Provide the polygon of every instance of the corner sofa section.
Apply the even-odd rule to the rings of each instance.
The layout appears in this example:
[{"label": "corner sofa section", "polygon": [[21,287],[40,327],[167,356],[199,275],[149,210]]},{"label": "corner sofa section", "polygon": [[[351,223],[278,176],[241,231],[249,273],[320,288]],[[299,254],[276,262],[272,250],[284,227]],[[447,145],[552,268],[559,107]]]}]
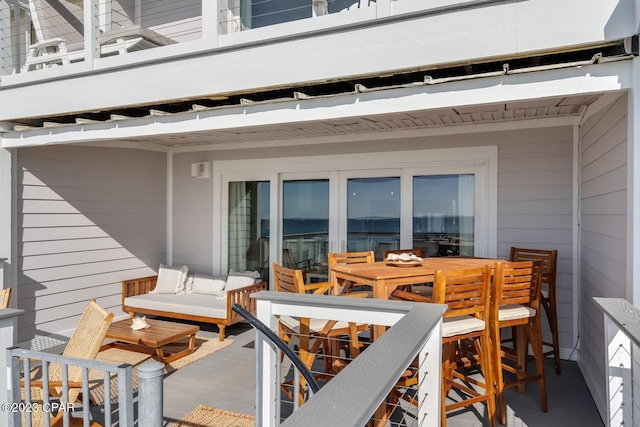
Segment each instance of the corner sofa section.
[{"label": "corner sofa section", "polygon": [[122,281],[122,310],[129,313],[132,318],[136,314],[160,316],[170,318],[216,324],[219,329],[219,338],[222,342],[225,338],[225,327],[239,322],[244,319],[236,313],[230,308],[235,304],[254,314],[256,313],[256,302],[249,296],[253,293],[269,289],[266,281],[235,289],[226,290],[223,296],[206,295],[186,292],[178,294],[156,293],[152,292],[156,287],[158,276],[150,276],[142,278]]}]

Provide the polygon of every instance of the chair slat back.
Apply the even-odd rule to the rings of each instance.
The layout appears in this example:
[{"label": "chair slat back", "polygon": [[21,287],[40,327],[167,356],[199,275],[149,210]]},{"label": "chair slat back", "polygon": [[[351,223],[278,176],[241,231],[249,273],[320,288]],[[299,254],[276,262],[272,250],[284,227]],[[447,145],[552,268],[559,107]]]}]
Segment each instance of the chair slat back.
[{"label": "chair slat back", "polygon": [[557,259],[557,250],[528,249],[524,248],[512,247],[510,251],[510,260],[515,262],[524,261],[540,261],[542,274],[542,283],[551,286],[555,287]]},{"label": "chair slat back", "polygon": [[339,264],[371,263],[375,262],[374,251],[364,251],[362,252],[331,253],[328,254],[328,262],[329,268]]},{"label": "chair slat back", "polygon": [[303,287],[304,282],[301,271],[288,268],[278,264],[275,261],[273,264],[275,285],[276,292],[305,293],[304,286]]},{"label": "chair slat back", "polygon": [[491,276],[491,267],[487,265],[483,267],[478,268],[455,270],[436,270],[434,276],[434,287],[432,297],[432,302],[436,303],[447,304],[448,308],[444,316],[446,318],[467,315],[473,315],[479,319],[486,320],[487,316],[489,300]]},{"label": "chair slat back", "polygon": [[[95,300],[91,300],[85,309],[70,339],[66,345],[63,355],[66,356],[94,360],[96,357],[103,343],[114,316],[114,314],[108,312],[101,307]],[[81,368],[70,366],[68,370],[68,377],[70,381],[80,381],[82,378]],[[62,374],[60,364],[52,372],[51,379],[59,382],[62,378]]]},{"label": "chair slat back", "polygon": [[541,276],[541,264],[539,260],[531,261],[497,263],[494,272],[494,285],[491,291],[491,299],[494,306],[518,304],[529,306],[537,310],[539,305],[540,298]]},{"label": "chair slat back", "polygon": [[424,252],[423,248],[411,248],[409,249],[389,250],[385,250],[383,253],[383,260],[386,260],[389,254],[400,254],[404,253],[413,254],[417,256],[417,257],[424,258]]}]

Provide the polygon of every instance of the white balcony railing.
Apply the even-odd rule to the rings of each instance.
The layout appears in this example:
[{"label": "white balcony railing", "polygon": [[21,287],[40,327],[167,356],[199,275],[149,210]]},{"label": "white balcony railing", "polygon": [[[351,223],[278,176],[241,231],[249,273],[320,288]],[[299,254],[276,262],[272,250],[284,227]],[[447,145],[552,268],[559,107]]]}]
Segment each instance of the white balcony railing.
[{"label": "white balcony railing", "polygon": [[595,302],[604,313],[605,326],[604,328],[606,356],[607,402],[606,426],[635,426],[640,424],[640,419],[638,403],[635,397],[639,395],[640,385],[638,381],[640,353],[640,311],[626,300],[617,298],[594,298]]},{"label": "white balcony railing", "polygon": [[[122,67],[182,55],[189,55],[214,48],[245,45],[268,40],[310,35],[384,19],[402,19],[413,14],[438,13],[462,6],[458,0],[442,0],[434,2],[419,0],[299,0],[282,1],[268,0],[257,2],[238,0],[86,0],[82,1],[62,0],[0,0],[0,75],[26,74],[30,71],[45,69],[49,72],[7,80],[10,84],[83,73],[91,70]],[[476,0],[469,3],[495,3],[495,0]],[[50,70],[63,65],[62,70]]]},{"label": "white balcony railing", "polygon": [[363,351],[315,394],[288,416],[281,414],[281,392],[282,374],[280,370],[281,353],[261,332],[256,332],[256,426],[315,426],[338,425],[346,427],[366,425],[370,420],[377,426],[386,409],[387,397],[412,362],[418,357],[416,385],[414,399],[420,407],[410,415],[414,425],[438,425],[440,402],[441,336],[441,319],[446,307],[442,305],[413,303],[396,301],[266,292],[253,295],[257,300],[257,317],[273,331],[278,331],[278,316],[304,317],[391,326],[389,330]]}]

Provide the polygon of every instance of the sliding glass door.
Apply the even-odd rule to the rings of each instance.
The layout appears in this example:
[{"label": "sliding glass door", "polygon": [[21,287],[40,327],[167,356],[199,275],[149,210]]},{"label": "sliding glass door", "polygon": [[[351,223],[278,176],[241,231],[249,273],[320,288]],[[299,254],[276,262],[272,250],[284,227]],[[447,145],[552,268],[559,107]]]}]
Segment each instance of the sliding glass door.
[{"label": "sliding glass door", "polygon": [[354,172],[345,172],[346,198],[342,201],[346,208],[346,216],[342,219],[343,227],[346,231],[346,252],[375,251],[376,258],[380,259],[384,250],[399,248],[400,243],[401,193],[401,176],[350,177]]},{"label": "sliding glass door", "polygon": [[414,248],[423,248],[425,256],[474,256],[475,188],[475,178],[473,174],[448,174],[446,175],[421,175],[413,176],[412,181],[413,186],[412,211],[412,242],[410,246]]},{"label": "sliding glass door", "polygon": [[326,269],[329,235],[329,220],[330,188],[329,179],[298,179],[294,180],[283,180],[282,187],[282,220],[281,257],[283,265],[289,268],[300,269],[305,273],[314,272],[320,272]]},{"label": "sliding glass door", "polygon": [[[429,150],[406,153],[330,156],[289,159],[270,159],[268,171],[259,171],[264,164],[260,161],[226,161],[218,176],[221,182],[220,233],[214,242],[220,249],[219,267],[214,263],[214,271],[243,270],[259,270],[264,280],[271,275],[270,263],[276,261],[290,267],[303,270],[307,281],[322,280],[326,276],[328,252],[374,251],[377,259],[382,259],[384,250],[422,248],[427,256],[495,256],[496,169],[489,175],[490,163],[495,168],[497,153],[492,149],[444,150],[454,152],[446,162],[424,161],[433,154]],[[467,155],[486,155],[487,160],[464,160]],[[493,184],[493,191],[488,190],[489,178]]]},{"label": "sliding glass door", "polygon": [[269,279],[269,258],[270,247],[269,243],[270,231],[270,183],[266,181],[237,181],[228,183],[228,233],[227,242],[228,264],[229,270],[242,271],[259,271],[263,279]]}]

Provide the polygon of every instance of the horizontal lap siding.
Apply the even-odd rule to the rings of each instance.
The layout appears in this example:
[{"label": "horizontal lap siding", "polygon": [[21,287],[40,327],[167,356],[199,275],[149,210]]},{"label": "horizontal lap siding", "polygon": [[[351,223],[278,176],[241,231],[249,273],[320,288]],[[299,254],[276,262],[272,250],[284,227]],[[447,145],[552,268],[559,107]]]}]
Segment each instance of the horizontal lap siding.
[{"label": "horizontal lap siding", "polygon": [[[572,129],[568,127],[563,130],[551,133],[532,130],[526,132],[536,140],[524,143],[519,140],[504,143],[499,146],[498,195],[498,256],[508,258],[511,246],[541,249],[556,249],[558,253],[557,274],[558,324],[560,345],[566,351],[572,349],[575,345],[573,334],[573,138]],[[544,320],[543,327],[546,340],[550,340],[549,324]]]},{"label": "horizontal lap siding", "polygon": [[592,297],[604,297],[627,298],[626,269],[627,171],[627,97],[623,96],[614,103],[588,119],[581,128],[580,160],[581,172],[580,297],[580,345],[579,360],[586,381],[602,417],[606,414],[606,394],[604,325],[602,312],[596,308]]},{"label": "horizontal lap siding", "polygon": [[185,42],[201,38],[202,28],[202,0],[182,0],[179,2],[172,0],[143,0],[141,6],[141,11],[142,25],[179,43]]},{"label": "horizontal lap siding", "polygon": [[213,274],[212,265],[214,254],[214,250],[212,245],[214,220],[212,211],[213,207],[213,179],[199,179],[191,177],[191,163],[209,160],[209,153],[191,153],[174,156],[173,229],[173,265],[188,265],[190,271],[206,274]]},{"label": "horizontal lap siding", "polygon": [[36,336],[62,332],[74,328],[89,299],[94,298],[108,310],[121,315],[121,280],[152,274],[166,257],[166,154],[146,151],[72,146],[55,146],[24,149],[18,151],[18,307],[27,312],[18,319],[19,341],[29,340]]},{"label": "horizontal lap siding", "polygon": [[[561,127],[445,136],[313,145],[196,152],[174,154],[174,263],[183,263],[205,272],[210,270],[211,259],[218,254],[211,249],[213,226],[216,222],[212,215],[213,203],[212,196],[214,184],[211,179],[195,179],[190,176],[191,162],[264,158],[265,168],[269,166],[268,158],[325,155],[354,154],[358,153],[482,146],[499,146],[498,168],[497,255],[508,258],[510,246],[555,249],[559,250],[558,277],[558,297],[560,309],[560,345],[569,350],[574,349],[573,312],[573,189],[573,127]],[[196,222],[203,232],[193,229]]]}]

